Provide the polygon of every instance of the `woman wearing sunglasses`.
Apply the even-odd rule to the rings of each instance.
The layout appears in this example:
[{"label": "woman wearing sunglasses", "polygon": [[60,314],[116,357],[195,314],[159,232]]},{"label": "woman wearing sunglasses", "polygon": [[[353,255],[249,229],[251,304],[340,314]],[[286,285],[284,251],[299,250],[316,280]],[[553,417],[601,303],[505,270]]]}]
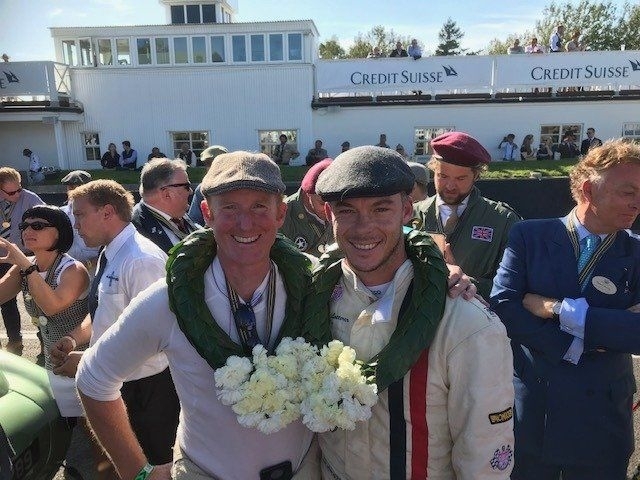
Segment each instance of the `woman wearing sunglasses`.
[{"label": "woman wearing sunglasses", "polygon": [[[9,270],[0,280],[0,303],[12,298],[22,290],[25,307],[33,322],[38,326],[44,342],[45,362],[52,390],[62,416],[74,419],[83,415],[73,378],[55,375],[49,352],[52,345],[82,322],[88,312],[89,275],[84,265],[66,254],[73,242],[73,228],[67,215],[57,207],[46,205],[37,205],[25,211],[18,226],[24,248],[35,255],[26,256],[19,246],[0,237],[0,250],[5,250],[6,254],[0,257],[0,262],[12,264]],[[75,430],[74,435],[88,435],[88,429],[84,427]]]}]

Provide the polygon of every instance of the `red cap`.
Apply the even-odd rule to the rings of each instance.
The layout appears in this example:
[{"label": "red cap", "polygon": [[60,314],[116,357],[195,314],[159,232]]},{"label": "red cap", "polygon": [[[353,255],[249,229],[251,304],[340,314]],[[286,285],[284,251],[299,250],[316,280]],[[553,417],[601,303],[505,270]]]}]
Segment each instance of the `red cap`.
[{"label": "red cap", "polygon": [[315,194],[316,183],[320,174],[331,164],[332,160],[331,158],[327,158],[313,165],[307,172],[303,178],[301,184],[301,188],[304,192],[309,193]]},{"label": "red cap", "polygon": [[491,156],[488,152],[476,139],[465,133],[461,132],[449,132],[436,137],[431,142],[431,146],[435,154],[444,162],[460,166],[469,167],[474,167],[491,163]]}]

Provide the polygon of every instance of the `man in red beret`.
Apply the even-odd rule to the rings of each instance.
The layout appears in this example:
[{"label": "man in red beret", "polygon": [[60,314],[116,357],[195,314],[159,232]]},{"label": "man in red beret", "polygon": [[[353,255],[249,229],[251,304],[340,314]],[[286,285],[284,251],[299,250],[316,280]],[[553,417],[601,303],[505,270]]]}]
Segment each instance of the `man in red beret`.
[{"label": "man in red beret", "polygon": [[328,167],[332,160],[328,157],[311,167],[305,175],[298,191],[285,199],[287,210],[285,220],[280,232],[289,238],[301,251],[319,257],[325,250],[326,246],[334,242],[331,227],[327,222],[324,210],[324,203],[315,192],[315,185],[320,174]]},{"label": "man in red beret", "polygon": [[474,184],[491,161],[491,156],[483,146],[474,138],[464,132],[449,132],[432,139],[431,144],[434,153],[427,165],[434,173],[436,195],[415,204],[413,226],[424,231],[441,233],[446,236],[445,258],[448,263],[459,265],[465,273],[471,276],[481,295],[488,298],[496,272],[508,239],[508,233],[513,224],[522,218],[505,203],[493,201],[481,196],[480,191]]}]

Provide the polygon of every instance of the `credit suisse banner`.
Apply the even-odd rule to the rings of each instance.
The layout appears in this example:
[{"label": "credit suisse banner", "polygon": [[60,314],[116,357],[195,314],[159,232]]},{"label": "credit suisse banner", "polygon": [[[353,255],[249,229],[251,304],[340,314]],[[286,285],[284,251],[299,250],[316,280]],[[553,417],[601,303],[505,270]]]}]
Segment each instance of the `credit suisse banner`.
[{"label": "credit suisse banner", "polygon": [[605,52],[576,52],[537,54],[528,54],[495,56],[496,67],[495,72],[495,88],[522,86],[548,85],[559,86],[584,86],[597,85],[601,86],[640,85],[640,51],[607,51]]},{"label": "credit suisse banner", "polygon": [[53,70],[51,62],[7,62],[5,63],[0,63],[0,96],[41,95],[48,95],[50,92],[49,85],[49,81],[54,84]]},{"label": "credit suisse banner", "polygon": [[438,90],[446,90],[471,87],[490,88],[492,81],[492,73],[493,57],[485,56],[463,56],[459,57],[424,57],[415,61],[411,57],[397,58],[380,58],[349,60],[318,60],[316,67],[317,92],[373,92],[403,90],[422,90],[426,92]]}]

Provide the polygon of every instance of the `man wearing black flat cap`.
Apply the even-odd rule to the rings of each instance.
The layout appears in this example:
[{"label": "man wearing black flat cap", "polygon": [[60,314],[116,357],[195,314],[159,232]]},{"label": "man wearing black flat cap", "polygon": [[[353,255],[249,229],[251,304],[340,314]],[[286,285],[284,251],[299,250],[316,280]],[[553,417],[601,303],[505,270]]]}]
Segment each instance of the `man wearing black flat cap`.
[{"label": "man wearing black flat cap", "polygon": [[491,156],[476,139],[463,132],[448,132],[433,139],[431,143],[434,153],[427,166],[433,171],[436,195],[415,204],[413,226],[428,232],[436,232],[446,235],[445,257],[449,263],[459,265],[475,282],[481,295],[488,298],[496,272],[508,239],[508,234],[513,224],[520,220],[520,216],[507,204],[484,198],[474,184],[491,161]]},{"label": "man wearing black flat cap", "polygon": [[447,268],[439,251],[428,235],[415,229],[403,234],[403,225],[411,219],[413,210],[410,195],[416,177],[398,152],[385,148],[365,146],[355,148],[338,156],[319,177],[315,190],[326,203],[325,210],[344,260],[327,255],[320,258],[308,300],[309,310],[322,312],[329,317],[332,336],[354,348],[357,358],[374,369],[379,398],[368,421],[358,423],[353,430],[337,430],[319,435],[322,457],[323,478],[366,478],[375,471],[375,478],[459,478],[508,479],[512,465],[513,451],[512,409],[513,397],[511,353],[505,329],[497,317],[475,298],[469,301],[447,296]]}]

